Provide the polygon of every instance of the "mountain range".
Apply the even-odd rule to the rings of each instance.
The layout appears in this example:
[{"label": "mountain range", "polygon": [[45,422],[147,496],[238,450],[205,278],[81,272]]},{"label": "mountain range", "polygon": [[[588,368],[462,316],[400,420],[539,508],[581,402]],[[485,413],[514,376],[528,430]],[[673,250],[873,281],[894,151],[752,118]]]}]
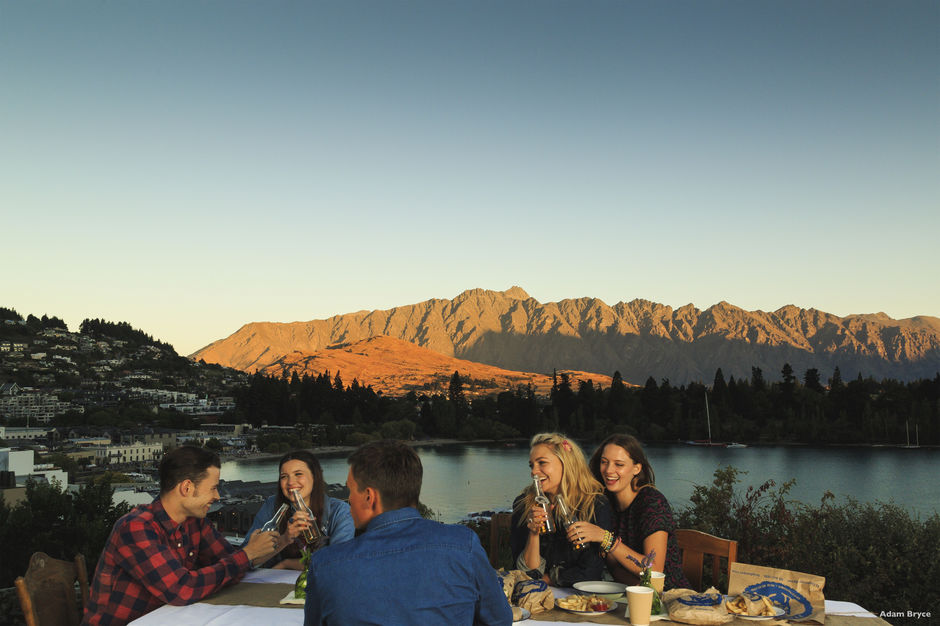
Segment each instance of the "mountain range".
[{"label": "mountain range", "polygon": [[[451,299],[435,299],[385,310],[361,311],[318,320],[286,323],[254,322],[192,354],[191,358],[251,372],[297,370],[311,373],[328,362],[323,351],[349,346],[376,337],[391,337],[448,357],[514,371],[549,375],[555,370],[594,372],[609,376],[618,370],[626,383],[642,384],[650,377],[678,384],[693,381],[711,383],[719,367],[727,377],[751,377],[752,367],[760,367],[766,379],[776,380],[785,362],[801,377],[808,368],[817,368],[824,382],[837,366],[844,380],[858,375],[905,380],[934,377],[940,370],[940,318],[924,316],[895,320],[882,313],[840,316],[789,305],[772,312],[748,311],[722,301],[702,311],[690,304],[677,308],[640,299],[609,305],[596,298],[576,298],[541,304],[518,286],[505,291],[470,289]],[[384,344],[370,359],[403,362],[409,358]],[[361,384],[374,384],[374,379],[364,375]]]}]

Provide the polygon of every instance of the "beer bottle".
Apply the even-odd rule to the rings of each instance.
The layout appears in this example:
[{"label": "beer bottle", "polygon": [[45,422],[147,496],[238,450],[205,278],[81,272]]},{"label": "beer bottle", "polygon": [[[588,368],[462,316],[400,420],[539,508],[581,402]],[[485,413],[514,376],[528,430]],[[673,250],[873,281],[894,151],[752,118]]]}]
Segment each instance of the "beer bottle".
[{"label": "beer bottle", "polygon": [[[576,521],[563,495],[560,493],[555,496],[555,504],[557,513],[563,527],[567,531],[570,525]],[[573,548],[576,550],[580,550],[584,548],[583,542],[579,539],[578,539],[573,542]]]},{"label": "beer bottle", "polygon": [[318,526],[318,521],[310,508],[308,507],[300,493],[300,489],[291,489],[295,510],[305,512],[309,518],[310,525],[302,531],[302,535],[306,543],[311,546],[318,546],[322,538],[322,534]]},{"label": "beer bottle", "polygon": [[539,534],[553,533],[555,529],[550,508],[550,503],[547,497],[542,490],[540,484],[541,479],[537,476],[533,476],[533,480],[535,493],[535,502],[540,505],[545,512],[546,516],[539,529]]},{"label": "beer bottle", "polygon": [[285,503],[278,508],[273,517],[262,526],[259,532],[279,531],[279,525],[284,515],[290,507]]}]

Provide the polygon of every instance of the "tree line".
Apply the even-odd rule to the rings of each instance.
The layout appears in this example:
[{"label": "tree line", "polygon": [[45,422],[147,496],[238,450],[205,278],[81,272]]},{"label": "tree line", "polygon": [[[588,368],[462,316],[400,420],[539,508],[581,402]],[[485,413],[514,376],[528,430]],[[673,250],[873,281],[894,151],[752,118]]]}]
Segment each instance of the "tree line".
[{"label": "tree line", "polygon": [[[14,309],[0,306],[0,322],[5,322],[0,325],[0,338],[17,338],[34,334],[46,329],[59,329],[67,332],[67,326],[64,321],[57,317],[50,317],[44,314],[41,318],[30,314],[25,319]],[[25,329],[19,324],[6,324],[7,320],[14,322],[25,322]]]},{"label": "tree line", "polygon": [[299,377],[296,372],[279,377],[255,374],[237,394],[234,419],[256,425],[321,425],[325,444],[354,443],[349,439],[353,434],[405,437],[439,437],[464,439],[528,437],[537,432],[558,430],[583,439],[598,439],[614,431],[629,432],[646,441],[705,440],[711,427],[711,440],[780,443],[899,444],[940,445],[940,372],[934,378],[907,382],[858,377],[844,382],[837,367],[824,386],[818,369],[809,369],[800,377],[785,363],[779,381],[768,382],[760,368],[754,367],[750,378],[726,379],[719,368],[710,386],[700,382],[678,385],[649,378],[644,386],[627,386],[616,371],[608,388],[564,374],[556,375],[549,397],[537,396],[528,385],[484,397],[468,398],[459,371],[453,374],[447,391],[430,394],[412,391],[398,398],[379,393],[355,380],[346,385],[339,372]]},{"label": "tree line", "polygon": [[113,339],[125,341],[135,346],[151,345],[172,350],[172,346],[155,339],[150,335],[141,330],[135,328],[126,322],[111,322],[101,319],[86,319],[80,323],[79,333],[85,335],[96,337],[107,337]]}]

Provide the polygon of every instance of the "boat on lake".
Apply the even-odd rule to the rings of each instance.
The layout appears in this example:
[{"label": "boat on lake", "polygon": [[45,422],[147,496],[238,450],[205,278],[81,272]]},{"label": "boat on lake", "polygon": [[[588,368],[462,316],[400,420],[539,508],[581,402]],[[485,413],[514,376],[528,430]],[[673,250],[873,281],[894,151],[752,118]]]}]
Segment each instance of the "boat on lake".
[{"label": "boat on lake", "polygon": [[710,424],[710,414],[707,395],[707,390],[705,396],[705,403],[708,434],[708,438],[704,440],[688,440],[683,443],[688,445],[708,447],[735,448],[747,448],[746,444],[734,442],[729,443],[723,442],[713,442]]},{"label": "boat on lake", "polygon": [[915,424],[915,440],[916,442],[913,446],[910,441],[909,430],[909,422],[907,421],[905,422],[906,434],[906,445],[900,446],[902,448],[906,448],[910,449],[915,448],[919,448],[919,425]]}]

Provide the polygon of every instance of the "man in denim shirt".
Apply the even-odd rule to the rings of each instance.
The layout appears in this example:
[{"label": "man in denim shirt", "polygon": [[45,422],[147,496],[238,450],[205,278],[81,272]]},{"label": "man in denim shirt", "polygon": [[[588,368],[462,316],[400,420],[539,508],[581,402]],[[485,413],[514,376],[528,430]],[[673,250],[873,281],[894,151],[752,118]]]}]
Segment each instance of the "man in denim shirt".
[{"label": "man in denim shirt", "polygon": [[305,626],[374,624],[383,626],[413,624],[463,624],[504,625],[512,623],[512,612],[499,582],[475,533],[464,526],[443,524],[423,519],[417,510],[423,471],[419,457],[410,446],[398,441],[380,441],[363,445],[350,456],[348,478],[350,513],[360,535],[351,541],[326,547],[312,555],[308,576],[305,615]]}]

